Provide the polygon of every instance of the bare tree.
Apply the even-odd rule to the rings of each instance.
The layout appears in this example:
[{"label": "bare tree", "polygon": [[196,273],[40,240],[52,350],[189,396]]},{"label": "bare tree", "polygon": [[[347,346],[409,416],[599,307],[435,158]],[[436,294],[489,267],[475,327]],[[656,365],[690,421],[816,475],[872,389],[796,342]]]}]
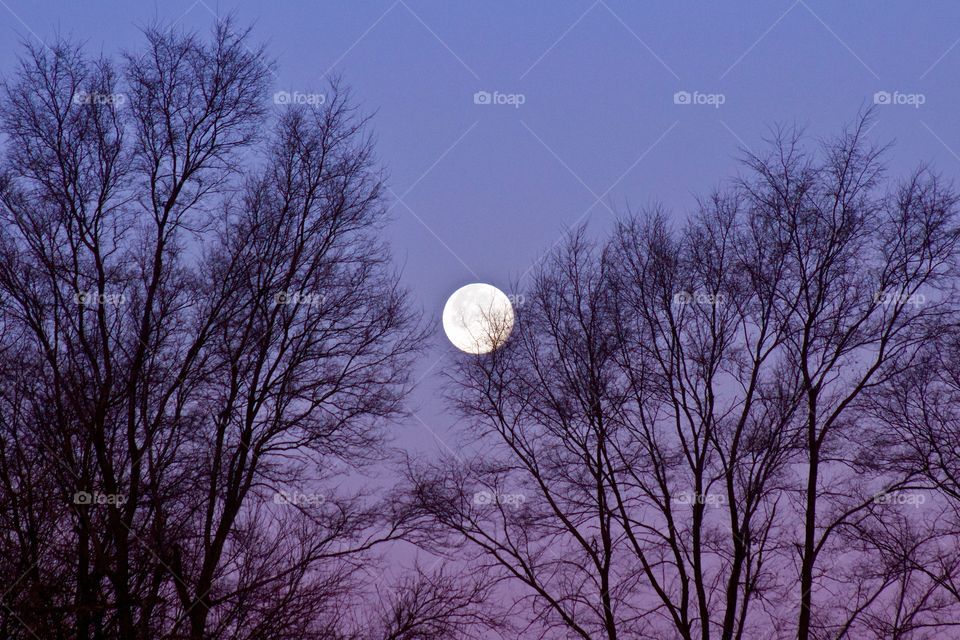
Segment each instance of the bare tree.
[{"label": "bare tree", "polygon": [[445,570],[428,571],[418,568],[406,577],[380,601],[382,613],[379,626],[366,623],[362,637],[389,640],[438,640],[450,638],[493,638],[493,633],[502,632],[507,628],[499,608],[490,604],[491,583],[482,572],[475,573],[466,581],[460,576],[448,574]]},{"label": "bare tree", "polygon": [[[86,57],[81,48],[63,41],[49,49],[28,47],[18,72],[2,86],[0,121],[6,140],[0,176],[0,324],[0,541],[5,584],[0,635],[12,638],[345,638],[356,631],[349,623],[374,593],[374,550],[410,533],[410,510],[395,496],[366,489],[356,474],[386,458],[384,425],[403,413],[411,363],[426,335],[379,237],[385,210],[382,172],[374,158],[368,124],[336,81],[321,105],[268,109],[269,60],[229,21],[217,25],[210,39],[160,28],[146,30],[146,48],[126,55],[121,64]],[[421,575],[421,582],[398,585],[404,603],[382,627],[384,638],[424,638],[461,628],[483,594],[442,575]]]},{"label": "bare tree", "polygon": [[[870,394],[865,404],[873,419],[871,434],[879,454],[876,464],[911,472],[912,482],[904,493],[883,496],[883,503],[904,503],[912,507],[902,528],[912,532],[917,529],[918,511],[925,515],[922,521],[932,522],[924,537],[914,536],[914,545],[900,545],[897,556],[918,581],[928,582],[938,589],[934,596],[955,605],[960,599],[960,554],[956,542],[960,526],[960,496],[957,481],[960,476],[960,467],[957,447],[960,392],[960,343],[957,332],[958,323],[954,322],[937,342],[923,353],[898,383],[882,385]],[[957,299],[955,286],[938,294],[941,299]]]},{"label": "bare tree", "polygon": [[[805,151],[798,133],[778,131],[768,155],[746,157],[747,176],[702,202],[680,232],[672,231],[659,210],[623,222],[607,242],[591,243],[582,228],[540,265],[508,344],[487,357],[464,357],[453,377],[454,400],[476,433],[472,456],[412,468],[413,491],[429,524],[448,533],[445,542],[519,582],[543,637],[619,638],[879,637],[913,637],[957,622],[958,609],[944,606],[935,579],[919,579],[916,562],[943,539],[928,521],[908,527],[876,497],[911,487],[918,467],[882,467],[871,425],[870,393],[887,385],[901,385],[925,350],[937,347],[956,316],[956,301],[943,293],[954,277],[957,248],[956,194],[923,170],[887,192],[878,150],[862,139],[868,117],[815,152]],[[892,551],[916,564],[889,561]]]}]

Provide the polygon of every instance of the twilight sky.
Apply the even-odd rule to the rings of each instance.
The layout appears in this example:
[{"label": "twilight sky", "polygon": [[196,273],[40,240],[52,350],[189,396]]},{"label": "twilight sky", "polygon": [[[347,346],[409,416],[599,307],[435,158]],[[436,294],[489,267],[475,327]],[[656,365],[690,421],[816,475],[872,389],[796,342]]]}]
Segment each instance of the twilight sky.
[{"label": "twilight sky", "polygon": [[48,39],[58,32],[76,36],[109,54],[142,44],[139,27],[156,20],[205,31],[218,16],[233,12],[242,24],[254,24],[254,39],[264,41],[279,66],[274,88],[298,99],[325,91],[325,74],[340,72],[364,110],[373,112],[378,153],[389,174],[393,219],[387,231],[405,280],[438,333],[417,374],[423,378],[413,400],[418,412],[400,435],[400,443],[428,449],[445,446],[453,420],[435,399],[441,371],[453,353],[438,326],[445,297],[467,282],[487,281],[516,296],[522,295],[523,276],[539,255],[559,241],[565,228],[589,219],[592,232],[604,233],[617,212],[660,202],[680,220],[695,198],[736,172],[737,145],[759,150],[766,128],[777,123],[800,123],[816,136],[835,132],[862,108],[879,101],[872,139],[897,143],[888,161],[896,174],[927,160],[948,177],[960,171],[960,2],[943,0],[914,1],[759,0],[733,3],[600,0],[520,2],[453,2],[449,0],[277,1],[166,0],[162,2],[0,0],[0,73],[13,69],[20,39]]}]

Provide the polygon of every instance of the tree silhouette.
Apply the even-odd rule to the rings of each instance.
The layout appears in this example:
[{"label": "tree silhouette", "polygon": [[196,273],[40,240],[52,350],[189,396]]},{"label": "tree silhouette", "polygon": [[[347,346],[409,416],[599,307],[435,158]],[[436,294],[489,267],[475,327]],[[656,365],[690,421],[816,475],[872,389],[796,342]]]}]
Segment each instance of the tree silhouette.
[{"label": "tree silhouette", "polygon": [[[372,550],[409,533],[410,517],[402,502],[344,480],[369,463],[384,459],[383,425],[402,414],[411,363],[425,336],[378,235],[384,213],[382,176],[374,158],[367,124],[336,81],[321,105],[268,106],[269,62],[244,31],[224,21],[208,39],[164,29],[147,29],[145,49],[126,54],[121,64],[86,57],[80,47],[64,41],[50,49],[28,48],[18,70],[3,86],[0,119],[6,138],[0,181],[0,321],[4,327],[0,359],[0,515],[2,571],[8,580],[0,624],[4,638],[316,638],[377,637],[368,617],[357,627],[354,607],[370,608]],[[475,603],[470,590],[440,610],[421,603],[436,576],[424,572],[419,582],[401,581],[395,595],[409,605],[404,624],[419,625],[422,611],[440,623]],[[382,637],[414,637],[395,631],[384,621]]]},{"label": "tree silhouette", "polygon": [[[928,456],[911,464],[883,465],[887,453],[874,409],[880,389],[893,389],[901,400],[924,398],[942,407],[957,403],[908,390],[917,362],[929,351],[940,352],[957,325],[956,302],[957,196],[934,175],[922,170],[888,191],[878,150],[862,138],[869,114],[840,136],[809,152],[797,131],[776,131],[769,154],[745,157],[746,176],[710,196],[676,232],[659,209],[625,219],[605,241],[591,241],[582,227],[545,259],[527,290],[511,341],[487,358],[463,358],[452,377],[452,394],[476,435],[473,457],[412,466],[412,490],[427,524],[438,532],[436,549],[462,552],[521,585],[511,595],[531,604],[531,620],[546,637],[617,638],[924,637],[957,622],[958,609],[943,603],[940,583],[954,584],[956,552],[929,566],[922,559],[953,539],[915,509],[920,499],[893,499],[931,469]],[[925,429],[928,441],[953,448],[952,440]],[[943,464],[934,473],[946,482]]]}]

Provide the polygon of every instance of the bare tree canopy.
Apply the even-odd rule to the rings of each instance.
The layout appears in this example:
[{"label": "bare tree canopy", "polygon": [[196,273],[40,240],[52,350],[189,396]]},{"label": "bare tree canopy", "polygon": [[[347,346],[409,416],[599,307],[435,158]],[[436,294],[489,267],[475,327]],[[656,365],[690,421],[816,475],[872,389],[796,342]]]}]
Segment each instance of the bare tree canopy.
[{"label": "bare tree canopy", "polygon": [[[474,456],[410,466],[413,493],[438,550],[463,554],[518,585],[509,594],[526,608],[532,637],[594,638],[941,638],[960,622],[957,594],[956,409],[956,354],[958,225],[956,192],[926,169],[894,184],[885,179],[879,150],[863,139],[866,116],[843,134],[811,151],[797,131],[777,130],[767,154],[746,157],[744,178],[704,199],[682,227],[674,230],[659,209],[626,218],[605,241],[591,241],[582,227],[545,258],[528,287],[509,343],[486,358],[465,357],[450,378],[455,403],[471,423]],[[919,385],[938,385],[937,396]]]},{"label": "bare tree canopy", "polygon": [[[373,155],[367,122],[336,81],[325,104],[268,109],[269,62],[244,31],[225,21],[209,37],[149,28],[144,48],[115,61],[89,58],[80,47],[64,40],[51,48],[27,47],[19,68],[0,91],[0,125],[6,136],[0,178],[0,323],[0,564],[7,583],[0,632],[3,638],[288,638],[405,637],[385,610],[381,637],[353,612],[369,589],[370,550],[407,534],[411,519],[395,499],[333,480],[384,457],[384,424],[402,413],[411,363],[425,336],[378,236],[385,210],[382,173]],[[404,624],[418,625],[442,579],[427,573],[398,586]],[[458,615],[477,595],[465,591],[452,610]]]},{"label": "bare tree canopy", "polygon": [[429,331],[405,290],[383,237],[388,191],[367,118],[338,79],[322,100],[279,106],[269,99],[273,63],[246,31],[227,19],[206,36],[167,28],[146,28],[142,47],[110,60],[64,38],[51,46],[25,46],[18,68],[0,84],[0,576],[0,639],[473,640],[492,638],[747,640],[933,640],[960,635],[960,193],[927,167],[898,180],[887,176],[884,149],[866,140],[869,112],[832,139],[814,144],[796,129],[775,129],[764,153],[745,155],[741,175],[701,200],[681,224],[657,206],[625,216],[603,237],[576,227],[538,263],[516,306],[491,284],[452,320],[471,335],[447,374],[450,405],[461,419],[462,446],[450,456],[415,456],[392,445]]}]

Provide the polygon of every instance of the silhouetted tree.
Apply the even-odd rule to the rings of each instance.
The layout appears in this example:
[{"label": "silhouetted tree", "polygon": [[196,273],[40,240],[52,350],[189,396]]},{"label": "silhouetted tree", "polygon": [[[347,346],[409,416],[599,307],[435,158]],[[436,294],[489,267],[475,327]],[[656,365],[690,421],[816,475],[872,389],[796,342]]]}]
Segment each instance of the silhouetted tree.
[{"label": "silhouetted tree", "polygon": [[[147,29],[145,49],[126,54],[121,64],[86,57],[79,46],[28,47],[18,70],[0,91],[0,127],[6,136],[0,181],[0,568],[5,578],[0,634],[5,638],[348,638],[416,638],[455,637],[485,592],[440,573],[400,582],[392,593],[400,605],[377,605],[373,550],[410,533],[410,513],[400,500],[362,485],[355,473],[385,457],[384,424],[402,414],[411,363],[425,335],[377,235],[384,216],[383,185],[364,119],[335,81],[322,103],[268,109],[269,60],[229,21],[218,24],[210,40],[165,29]],[[356,627],[357,607],[382,625]]]},{"label": "silhouetted tree", "polygon": [[747,175],[704,201],[678,232],[658,210],[627,220],[604,242],[590,242],[582,228],[541,264],[525,294],[513,334],[501,349],[485,357],[464,357],[452,377],[454,401],[477,436],[462,458],[412,466],[413,493],[429,524],[447,536],[428,541],[437,549],[466,551],[476,562],[520,583],[518,598],[531,603],[532,619],[548,637],[614,638],[925,637],[959,622],[960,609],[944,604],[939,584],[947,567],[924,577],[922,559],[951,538],[889,497],[913,488],[920,466],[883,466],[869,398],[879,388],[905,389],[912,369],[925,351],[939,349],[956,322],[956,299],[946,290],[957,276],[957,196],[934,175],[922,170],[888,192],[877,150],[863,140],[865,119],[815,152],[805,151],[797,133],[778,131],[768,155],[746,157]]}]

